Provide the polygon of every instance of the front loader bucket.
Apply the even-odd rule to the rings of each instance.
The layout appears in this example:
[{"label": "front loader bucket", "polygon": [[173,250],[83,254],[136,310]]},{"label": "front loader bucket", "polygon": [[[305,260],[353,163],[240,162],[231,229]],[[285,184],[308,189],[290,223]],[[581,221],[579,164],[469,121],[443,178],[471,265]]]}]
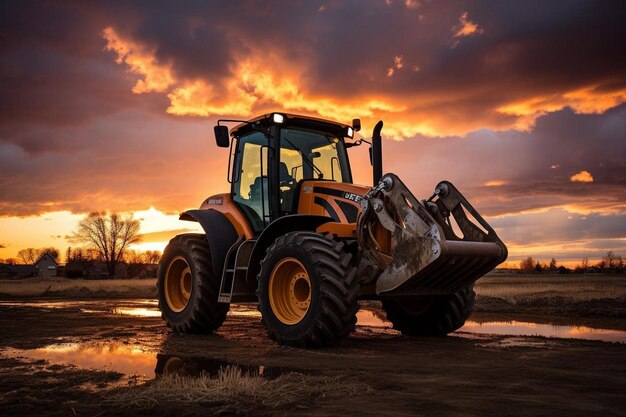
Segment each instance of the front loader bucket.
[{"label": "front loader bucket", "polygon": [[[358,222],[357,234],[363,254],[382,272],[376,281],[376,294],[383,295],[451,294],[471,284],[505,260],[507,256],[507,249],[495,232],[451,183],[444,181],[437,185],[435,193],[429,200],[419,202],[395,174],[386,174],[377,186],[371,189],[361,202],[363,210]],[[391,233],[391,244],[386,249],[380,241],[382,227]]]}]

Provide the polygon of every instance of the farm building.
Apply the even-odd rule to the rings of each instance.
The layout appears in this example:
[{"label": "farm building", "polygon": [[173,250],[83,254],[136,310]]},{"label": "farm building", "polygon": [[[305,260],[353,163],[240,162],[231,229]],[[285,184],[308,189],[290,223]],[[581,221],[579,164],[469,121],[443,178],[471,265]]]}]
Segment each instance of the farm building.
[{"label": "farm building", "polygon": [[51,256],[47,253],[44,253],[35,263],[34,265],[38,272],[38,277],[56,277],[58,274],[59,265],[57,261]]},{"label": "farm building", "polygon": [[0,278],[24,278],[35,277],[37,269],[32,265],[24,265],[4,264],[0,264]]}]

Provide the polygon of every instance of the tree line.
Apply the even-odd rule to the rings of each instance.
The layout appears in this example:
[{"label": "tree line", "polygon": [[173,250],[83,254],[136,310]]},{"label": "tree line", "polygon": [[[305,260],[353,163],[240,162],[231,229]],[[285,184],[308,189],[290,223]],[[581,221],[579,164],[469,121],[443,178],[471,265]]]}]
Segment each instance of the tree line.
[{"label": "tree line", "polygon": [[[606,270],[611,270],[620,272],[624,270],[625,265],[622,256],[618,255],[613,251],[607,251],[600,261],[593,265],[590,264],[588,258],[584,257],[581,262],[574,268],[574,272],[586,272],[590,270],[597,270],[601,271]],[[557,260],[553,257],[549,263],[542,263],[530,256],[520,261],[519,267],[521,273],[526,273],[557,272],[571,272],[571,270],[563,266],[557,266]]]},{"label": "tree line", "polygon": [[[113,278],[118,264],[122,263],[135,264],[157,264],[160,260],[162,254],[158,251],[142,251],[130,250],[129,245],[140,242],[140,222],[133,218],[132,214],[124,216],[118,213],[91,212],[80,221],[77,228],[70,237],[69,241],[82,245],[76,248],[68,247],[65,254],[66,263],[103,262],[106,266],[108,276]],[[60,258],[60,251],[52,247],[37,249],[31,248],[22,249],[17,253],[18,259],[7,258],[3,262],[12,264],[19,263],[32,265],[46,253],[58,262]]]}]

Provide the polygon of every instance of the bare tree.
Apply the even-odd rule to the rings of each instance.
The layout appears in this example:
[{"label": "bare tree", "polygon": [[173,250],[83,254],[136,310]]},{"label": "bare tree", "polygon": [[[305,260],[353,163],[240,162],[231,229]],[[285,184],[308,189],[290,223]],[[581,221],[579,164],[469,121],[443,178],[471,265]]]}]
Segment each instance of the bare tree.
[{"label": "bare tree", "polygon": [[47,247],[45,248],[39,249],[37,252],[37,260],[46,254],[47,254],[51,257],[56,261],[58,261],[59,260],[60,252],[59,250],[53,247]]},{"label": "bare tree", "polygon": [[126,262],[130,264],[137,264],[142,263],[142,255],[139,251],[133,250],[127,250],[124,256],[125,263]]},{"label": "bare tree", "polygon": [[33,248],[25,248],[27,249],[22,249],[17,252],[17,255],[20,260],[25,264],[30,265],[34,264],[37,260],[39,256],[37,250]]},{"label": "bare tree", "polygon": [[523,272],[527,273],[531,273],[534,271],[535,267],[535,261],[532,257],[528,257],[520,262],[520,270]]},{"label": "bare tree", "polygon": [[145,263],[150,264],[158,264],[160,260],[162,255],[160,251],[154,250],[149,250],[145,252],[144,253],[143,259]]},{"label": "bare tree", "polygon": [[557,270],[557,262],[555,258],[553,257],[550,262],[548,269],[551,271],[553,271]]},{"label": "bare tree", "polygon": [[617,257],[613,251],[608,251],[604,257],[602,259],[605,263],[605,267],[609,269],[615,268],[618,266],[619,262],[618,255]]},{"label": "bare tree", "polygon": [[581,267],[583,271],[586,271],[589,267],[589,261],[587,257],[584,257],[582,261],[582,263]]},{"label": "bare tree", "polygon": [[124,258],[127,263],[132,264],[158,264],[162,255],[160,251],[154,250],[149,250],[141,252],[133,250],[128,250]]},{"label": "bare tree", "polygon": [[105,263],[110,277],[115,277],[115,269],[117,265],[122,259],[129,245],[139,241],[139,233],[140,225],[139,221],[134,219],[132,215],[124,216],[117,213],[92,212],[79,222],[78,228],[72,237],[72,240],[82,243],[99,252],[101,258]]}]

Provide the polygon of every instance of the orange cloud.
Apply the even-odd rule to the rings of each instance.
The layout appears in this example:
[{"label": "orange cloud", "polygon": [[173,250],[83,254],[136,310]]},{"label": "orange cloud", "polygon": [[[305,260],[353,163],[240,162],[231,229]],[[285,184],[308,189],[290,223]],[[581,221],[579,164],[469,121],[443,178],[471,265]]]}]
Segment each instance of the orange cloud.
[{"label": "orange cloud", "polygon": [[485,182],[483,185],[487,187],[499,187],[508,184],[508,182],[507,181],[499,180],[492,180]]},{"label": "orange cloud", "polygon": [[170,64],[159,63],[154,56],[154,50],[120,37],[113,28],[109,27],[103,30],[103,36],[107,42],[105,50],[114,52],[118,55],[116,61],[118,64],[125,63],[129,68],[129,72],[139,75],[144,78],[139,79],[132,89],[133,93],[139,94],[153,92],[165,92],[175,83]]},{"label": "orange cloud", "polygon": [[571,107],[576,113],[585,114],[599,114],[626,101],[626,88],[616,91],[601,91],[600,86],[594,85],[571,91],[562,93],[534,97],[500,106],[497,111],[501,113],[518,117],[514,126],[520,130],[529,130],[533,128],[537,118],[551,112],[555,112],[567,107]]},{"label": "orange cloud", "polygon": [[[106,50],[117,53],[116,63],[128,66],[128,71],[139,77],[131,91],[137,94],[156,92],[165,94],[170,101],[167,112],[174,115],[207,117],[213,115],[228,115],[246,118],[278,108],[297,113],[302,113],[346,122],[355,117],[363,118],[363,127],[373,126],[380,117],[386,121],[385,133],[388,138],[400,140],[420,134],[432,137],[465,134],[479,128],[531,130],[539,116],[570,106],[580,113],[599,113],[626,101],[626,90],[614,92],[594,86],[547,96],[538,96],[511,102],[484,112],[482,118],[460,116],[458,107],[474,98],[476,91],[449,90],[442,95],[427,90],[418,94],[399,94],[391,89],[387,92],[359,92],[343,94],[321,94],[310,84],[307,63],[283,56],[278,52],[250,54],[249,50],[254,50],[254,45],[250,43],[248,53],[233,51],[233,61],[222,78],[186,78],[173,70],[173,63],[156,59],[154,48],[123,36],[110,26],[101,33],[107,42]],[[400,54],[394,56],[392,64],[382,75],[386,83],[405,82],[412,77],[407,73],[398,78],[399,73],[409,68],[413,74],[419,72],[421,68]],[[468,12],[461,14],[453,36],[457,39],[483,33],[483,29],[469,19]]]},{"label": "orange cloud", "polygon": [[[248,117],[270,108],[280,108],[296,112],[310,113],[323,117],[346,121],[351,119],[356,115],[366,118],[379,113],[400,113],[406,110],[406,106],[393,104],[383,99],[371,98],[367,99],[316,97],[300,88],[303,84],[299,74],[287,74],[279,76],[268,69],[272,67],[269,61],[275,63],[287,60],[275,56],[269,58],[257,57],[242,59],[231,71],[230,77],[221,84],[213,84],[206,80],[183,80],[175,78],[170,64],[158,62],[154,56],[154,52],[143,46],[123,38],[111,28],[106,28],[102,34],[108,43],[106,49],[117,53],[116,63],[128,65],[129,71],[142,77],[132,89],[133,93],[157,92],[166,93],[170,103],[167,112],[174,115],[208,116],[225,114],[243,117]],[[403,67],[403,56],[395,56],[394,66],[399,69]]]},{"label": "orange cloud", "polygon": [[409,9],[416,9],[420,7],[421,5],[419,1],[415,0],[406,0],[404,1],[405,7],[407,7]]},{"label": "orange cloud", "polygon": [[585,170],[583,170],[574,175],[570,177],[570,181],[573,182],[579,182],[590,183],[594,181],[593,177],[591,173]]},{"label": "orange cloud", "polygon": [[[452,28],[454,38],[459,38],[482,34],[484,30],[478,26],[479,25],[469,19],[468,12],[464,11],[459,18],[458,24]],[[453,46],[454,47],[458,44],[458,39]]]}]

